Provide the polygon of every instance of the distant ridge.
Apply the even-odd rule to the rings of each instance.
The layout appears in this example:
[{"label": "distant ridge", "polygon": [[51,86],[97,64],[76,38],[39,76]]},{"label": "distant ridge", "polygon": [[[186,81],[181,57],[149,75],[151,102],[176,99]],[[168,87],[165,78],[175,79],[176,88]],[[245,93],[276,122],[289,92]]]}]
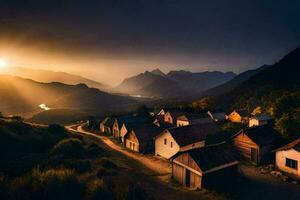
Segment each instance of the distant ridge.
[{"label": "distant ridge", "polygon": [[89,86],[90,87],[97,88],[102,90],[106,90],[109,86],[105,84],[97,82],[98,81],[91,80],[78,75],[71,74],[64,72],[57,72],[48,70],[38,69],[32,69],[20,67],[11,67],[6,70],[0,72],[2,74],[6,74],[34,80],[40,82],[48,83],[53,82],[59,82],[67,84],[74,85],[81,83],[83,83]]},{"label": "distant ridge", "polygon": [[203,91],[224,83],[230,80],[236,76],[236,74],[232,72],[226,72],[226,73],[217,71],[209,72],[198,72],[196,73],[182,70],[176,71],[171,71],[166,74],[159,69],[155,69],[151,71],[146,71],[135,76],[124,79],[121,84],[113,89],[118,92],[123,93],[134,95],[139,95],[151,97],[156,98],[179,98],[183,99],[188,98],[199,95]]}]

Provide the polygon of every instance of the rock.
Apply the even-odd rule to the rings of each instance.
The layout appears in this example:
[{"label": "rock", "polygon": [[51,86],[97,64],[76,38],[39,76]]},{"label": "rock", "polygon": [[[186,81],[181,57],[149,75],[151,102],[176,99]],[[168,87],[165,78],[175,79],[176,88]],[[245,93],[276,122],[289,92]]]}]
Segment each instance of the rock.
[{"label": "rock", "polygon": [[297,185],[298,183],[298,181],[293,181],[290,183]]},{"label": "rock", "polygon": [[287,182],[288,181],[288,177],[287,176],[283,176],[281,177],[282,181]]},{"label": "rock", "polygon": [[260,173],[263,174],[269,173],[269,170],[267,169],[262,168],[261,170],[260,168]]},{"label": "rock", "polygon": [[281,176],[282,176],[282,173],[279,171],[274,170],[270,172],[272,173],[271,174],[274,176],[278,176],[276,177]]},{"label": "rock", "polygon": [[274,164],[270,164],[266,167],[270,170],[274,170]]}]

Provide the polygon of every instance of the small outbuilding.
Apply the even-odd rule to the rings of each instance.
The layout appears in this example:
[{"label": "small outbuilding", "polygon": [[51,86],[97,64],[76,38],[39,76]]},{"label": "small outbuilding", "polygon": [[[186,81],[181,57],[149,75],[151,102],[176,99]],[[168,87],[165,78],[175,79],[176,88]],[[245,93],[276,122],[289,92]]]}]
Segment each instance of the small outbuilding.
[{"label": "small outbuilding", "polygon": [[235,110],[228,115],[228,120],[235,123],[244,123],[248,122],[250,115],[249,111],[244,109],[245,110]]},{"label": "small outbuilding", "polygon": [[265,115],[261,115],[259,116],[255,116],[250,118],[249,121],[249,127],[258,126],[270,124],[268,125],[272,126],[274,124],[273,119],[269,116]]},{"label": "small outbuilding", "polygon": [[204,123],[212,123],[214,122],[207,113],[204,113],[200,114],[187,114],[181,115],[177,117],[177,124],[176,122],[177,127],[181,126],[185,126],[190,125]]},{"label": "small outbuilding", "polygon": [[172,177],[178,182],[184,186],[194,189],[200,189],[204,187],[209,188],[219,187],[227,184],[234,179],[237,173],[238,169],[238,162],[235,156],[234,152],[230,146],[224,143],[225,144],[214,145],[190,150],[185,152],[181,152],[175,155],[172,159]]},{"label": "small outbuilding", "polygon": [[173,124],[175,127],[177,123],[177,119],[180,115],[181,116],[185,114],[185,112],[176,110],[172,110],[167,112],[166,112],[164,116],[164,122],[168,124]]},{"label": "small outbuilding", "polygon": [[118,124],[116,118],[108,117],[104,119],[100,124],[100,131],[106,134],[114,135],[118,135],[119,131]]},{"label": "small outbuilding", "polygon": [[217,133],[219,129],[216,124],[212,123],[207,123],[205,124],[198,124],[179,127],[171,128],[165,130],[157,136],[155,138],[155,155],[157,155],[169,159],[177,153],[181,151],[185,151],[193,148],[197,148],[205,146],[205,141],[208,135],[212,135]]},{"label": "small outbuilding", "polygon": [[245,129],[243,129],[236,134],[231,138],[232,144],[243,158],[247,160],[256,165],[258,165],[262,162],[267,160],[272,157],[272,150],[277,148],[282,139],[280,134],[271,127],[267,125],[262,126],[257,126]]},{"label": "small outbuilding", "polygon": [[298,139],[282,147],[275,150],[276,154],[275,158],[276,160],[276,167],[280,170],[287,173],[295,175],[300,177],[300,169],[299,165],[300,161],[300,139]]},{"label": "small outbuilding", "polygon": [[131,127],[131,130],[127,132],[125,136],[124,137],[124,143],[125,147],[134,151],[144,153],[153,153],[154,151],[154,139],[162,130],[161,128],[157,126],[152,123],[146,123],[144,124],[137,124],[133,127]]}]

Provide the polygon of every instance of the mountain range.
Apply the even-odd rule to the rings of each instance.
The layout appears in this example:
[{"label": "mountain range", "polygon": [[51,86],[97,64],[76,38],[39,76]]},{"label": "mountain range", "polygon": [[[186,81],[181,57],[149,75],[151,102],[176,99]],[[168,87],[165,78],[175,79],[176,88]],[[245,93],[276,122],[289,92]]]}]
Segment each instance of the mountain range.
[{"label": "mountain range", "polygon": [[103,83],[99,83],[99,82],[76,75],[67,73],[65,72],[57,72],[48,70],[38,69],[32,69],[20,67],[10,67],[8,68],[0,71],[1,74],[5,74],[9,75],[18,76],[24,78],[31,79],[40,82],[48,83],[53,82],[59,82],[67,84],[74,85],[81,83],[83,83],[90,87],[95,88],[102,90],[107,90],[109,86]]},{"label": "mountain range", "polygon": [[165,75],[160,69],[156,69],[152,71],[145,71],[145,72],[132,77],[126,78],[121,84],[114,88],[115,91],[132,95],[137,95],[149,97],[160,98],[175,98],[179,97],[183,98],[187,97],[196,96],[202,92],[206,90],[224,83],[230,80],[236,76],[236,74],[232,72],[226,72],[226,73],[217,71],[209,72],[198,72],[196,73],[182,70],[178,71],[171,71]]}]

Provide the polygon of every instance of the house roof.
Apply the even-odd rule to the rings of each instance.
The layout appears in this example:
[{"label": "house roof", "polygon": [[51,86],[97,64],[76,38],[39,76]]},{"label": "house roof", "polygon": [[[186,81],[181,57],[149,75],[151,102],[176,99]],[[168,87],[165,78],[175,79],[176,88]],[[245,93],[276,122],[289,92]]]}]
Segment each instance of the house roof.
[{"label": "house roof", "polygon": [[144,123],[147,119],[145,117],[141,117],[130,115],[126,115],[128,116],[122,116],[117,118],[118,124],[120,129],[124,122],[125,126],[128,126],[128,124],[137,124]]},{"label": "house roof", "polygon": [[197,124],[179,127],[173,128],[168,129],[168,130],[172,136],[179,146],[184,146],[195,143],[196,142],[202,141],[206,139],[207,135],[213,134],[217,133],[218,129],[217,125],[213,123],[206,123],[204,124]]},{"label": "house roof", "polygon": [[213,119],[222,120],[226,118],[226,113],[224,112],[219,112],[217,113],[211,113],[211,114],[213,118]]},{"label": "house roof", "polygon": [[168,111],[172,117],[172,118],[176,118],[175,119],[180,116],[185,114],[186,112],[178,110],[172,110]]},{"label": "house roof", "polygon": [[203,113],[197,114],[189,113],[187,114],[183,114],[177,117],[179,118],[176,119],[185,120],[189,120],[189,121],[201,119],[206,118],[210,118],[208,114],[207,113]]},{"label": "house roof", "polygon": [[239,110],[233,110],[236,112],[241,116],[244,117],[246,117],[250,115],[249,111],[245,109],[241,109]]},{"label": "house roof", "polygon": [[238,164],[234,151],[230,145],[225,143],[220,144],[208,146],[200,148],[193,149],[185,152],[183,153],[188,153],[193,159],[197,164],[202,171],[204,172],[217,167],[233,163]]},{"label": "house roof", "polygon": [[275,150],[276,151],[288,150],[293,149],[299,152],[300,152],[300,139],[297,139],[292,142],[283,146],[284,147],[281,147]]},{"label": "house roof", "polygon": [[151,123],[143,123],[145,124],[140,124],[134,127],[133,127],[132,131],[133,130],[140,144],[141,143],[146,143],[152,141],[156,136],[162,132],[162,129],[159,127]]},{"label": "house roof", "polygon": [[112,127],[116,119],[114,118],[110,118],[112,117],[108,118],[104,123],[104,126],[111,127]]},{"label": "house roof", "polygon": [[256,119],[260,121],[262,121],[271,120],[272,118],[270,116],[266,115],[258,115],[260,116],[256,116],[252,117],[252,119]]},{"label": "house roof", "polygon": [[255,126],[250,128],[244,129],[240,131],[235,135],[232,137],[234,137],[242,133],[243,133],[246,135],[254,142],[259,146],[264,146],[271,145],[278,141],[281,137],[281,135],[271,127],[267,125],[262,125],[264,126]]}]

